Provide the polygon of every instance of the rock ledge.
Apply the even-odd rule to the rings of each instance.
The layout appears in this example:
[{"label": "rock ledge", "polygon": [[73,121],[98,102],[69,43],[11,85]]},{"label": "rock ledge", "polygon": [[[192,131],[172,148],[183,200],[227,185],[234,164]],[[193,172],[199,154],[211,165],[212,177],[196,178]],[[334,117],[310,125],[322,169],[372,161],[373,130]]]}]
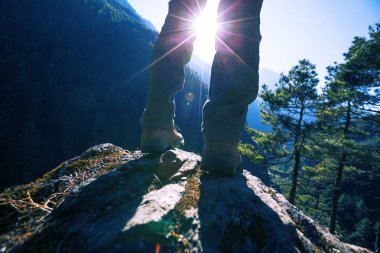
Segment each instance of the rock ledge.
[{"label": "rock ledge", "polygon": [[67,161],[40,179],[28,185],[24,185],[8,189],[0,195],[0,252],[272,252],[372,252],[367,249],[343,243],[339,239],[288,202],[283,196],[265,185],[248,171],[234,177],[213,177],[199,170],[200,156],[177,149],[171,150],[160,156],[154,156],[138,152],[130,152],[110,144],[102,144],[89,149],[80,156]]}]

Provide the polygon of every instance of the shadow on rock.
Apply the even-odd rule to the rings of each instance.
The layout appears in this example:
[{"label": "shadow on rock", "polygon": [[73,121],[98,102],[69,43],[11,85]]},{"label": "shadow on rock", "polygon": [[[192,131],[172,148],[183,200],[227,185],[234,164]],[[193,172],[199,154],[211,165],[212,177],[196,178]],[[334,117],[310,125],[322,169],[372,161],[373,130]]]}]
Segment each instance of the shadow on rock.
[{"label": "shadow on rock", "polygon": [[303,250],[298,249],[298,238],[294,236],[297,228],[288,221],[283,219],[270,207],[259,198],[250,187],[249,179],[253,179],[249,172],[244,171],[244,173],[231,178],[210,176],[205,174],[201,177],[199,206],[200,234],[200,239],[204,252],[299,252]]},{"label": "shadow on rock", "polygon": [[[84,166],[76,167],[76,173],[86,168],[86,173],[96,170],[106,170],[105,175],[90,177],[78,184],[72,184],[73,188],[67,190],[71,194],[47,216],[41,216],[40,221],[36,221],[32,235],[22,241],[20,236],[12,236],[21,242],[13,242],[14,248],[4,252],[149,252],[183,252],[187,253],[208,252],[245,252],[282,253],[305,252],[309,253],[330,252],[360,252],[371,253],[366,249],[344,243],[315,221],[305,215],[272,188],[265,186],[262,181],[247,171],[232,177],[223,177],[211,176],[199,168],[201,157],[195,154],[177,149],[170,150],[159,156],[142,155],[141,152],[130,153],[109,145],[100,148],[109,147],[100,153],[86,152],[67,164],[76,164],[80,162]],[[74,166],[62,166],[52,172],[54,178],[66,178]],[[106,155],[111,147],[120,155],[109,163],[102,164],[110,158]],[[10,238],[9,233],[0,238]],[[100,150],[96,147],[90,150]]]},{"label": "shadow on rock", "polygon": [[[20,252],[125,252],[126,247],[131,252],[135,251],[140,252],[141,245],[144,245],[140,238],[137,233],[133,240],[130,236],[130,228],[139,225],[134,218],[138,213],[138,208],[144,204],[144,201],[151,201],[151,199],[144,199],[145,195],[158,184],[153,171],[157,166],[159,162],[159,157],[143,156],[141,158],[119,166],[113,171],[83,185],[66,200],[53,214],[49,219],[53,222],[45,227],[41,233],[15,251]],[[128,240],[123,240],[123,237],[128,238]]]}]

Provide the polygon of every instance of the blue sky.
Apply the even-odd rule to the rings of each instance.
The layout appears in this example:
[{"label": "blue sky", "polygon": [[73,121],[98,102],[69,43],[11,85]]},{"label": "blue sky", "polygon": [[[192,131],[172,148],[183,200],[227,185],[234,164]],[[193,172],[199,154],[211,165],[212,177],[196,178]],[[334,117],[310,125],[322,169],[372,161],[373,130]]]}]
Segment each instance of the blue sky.
[{"label": "blue sky", "polygon": [[[380,0],[264,0],[261,16],[261,32],[263,36],[260,50],[261,54],[260,68],[267,68],[279,73],[286,72],[301,59],[306,58],[316,65],[321,80],[326,74],[325,68],[335,61],[342,62],[343,58],[342,54],[346,52],[351,43],[354,36],[368,36],[368,27],[380,21]],[[160,30],[166,16],[168,7],[168,0],[128,0],[140,15],[149,20]],[[213,48],[212,37],[203,38],[203,44],[195,48],[195,53],[208,62],[212,62]],[[206,12],[208,16],[215,16],[218,0],[208,0]],[[206,50],[206,43],[210,48]]]}]

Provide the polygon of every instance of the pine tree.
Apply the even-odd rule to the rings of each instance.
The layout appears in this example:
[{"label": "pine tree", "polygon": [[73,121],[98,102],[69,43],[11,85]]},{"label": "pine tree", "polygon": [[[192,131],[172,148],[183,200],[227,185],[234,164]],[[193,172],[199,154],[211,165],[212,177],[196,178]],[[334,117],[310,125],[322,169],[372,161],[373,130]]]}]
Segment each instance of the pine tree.
[{"label": "pine tree", "polygon": [[284,163],[293,162],[292,175],[292,182],[289,197],[291,203],[295,202],[298,177],[301,166],[302,160],[305,150],[305,146],[308,140],[314,118],[315,105],[318,97],[316,87],[319,81],[315,70],[315,66],[307,60],[302,60],[289,71],[288,75],[282,75],[277,86],[279,87],[274,91],[269,90],[267,86],[264,86],[260,96],[263,100],[261,112],[261,116],[265,124],[271,126],[273,132],[264,134],[257,140],[263,147],[266,151],[266,158],[277,163]]},{"label": "pine tree", "polygon": [[364,218],[357,223],[355,227],[355,233],[354,233],[350,236],[349,241],[358,245],[362,245],[364,246],[371,247],[372,246],[370,242],[371,242],[373,235],[373,230],[371,225],[371,221],[367,218]]},{"label": "pine tree", "polygon": [[345,62],[328,68],[329,76],[328,74],[326,86],[323,91],[323,102],[319,108],[318,119],[319,124],[324,131],[324,137],[320,136],[321,139],[320,146],[324,153],[324,158],[321,163],[336,171],[331,207],[330,226],[330,232],[335,234],[339,197],[340,199],[344,168],[351,166],[358,168],[358,164],[362,163],[367,153],[368,146],[366,141],[370,135],[363,126],[374,125],[379,125],[378,117],[373,117],[374,113],[379,112],[380,108],[378,91],[380,70],[379,59],[379,51],[374,51],[380,48],[379,33],[380,25],[376,25],[376,28],[370,28],[370,39],[356,37],[345,56]]}]

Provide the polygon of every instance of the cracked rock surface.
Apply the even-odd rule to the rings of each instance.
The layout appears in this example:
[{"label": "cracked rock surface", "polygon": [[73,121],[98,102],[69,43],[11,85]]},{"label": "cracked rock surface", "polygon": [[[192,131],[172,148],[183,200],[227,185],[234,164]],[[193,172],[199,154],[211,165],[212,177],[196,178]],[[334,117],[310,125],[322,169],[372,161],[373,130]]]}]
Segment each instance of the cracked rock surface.
[{"label": "cracked rock surface", "polygon": [[[81,155],[65,162],[42,178],[28,185],[11,188],[1,194],[0,217],[10,218],[7,222],[1,221],[0,252],[372,252],[369,250],[342,242],[335,236],[330,234],[324,227],[305,215],[273,189],[266,186],[257,178],[245,170],[234,177],[216,177],[200,171],[199,167],[201,156],[178,149],[170,150],[161,155],[152,155],[124,150],[111,144],[103,144],[91,148]],[[20,220],[19,212],[29,215]]]}]

